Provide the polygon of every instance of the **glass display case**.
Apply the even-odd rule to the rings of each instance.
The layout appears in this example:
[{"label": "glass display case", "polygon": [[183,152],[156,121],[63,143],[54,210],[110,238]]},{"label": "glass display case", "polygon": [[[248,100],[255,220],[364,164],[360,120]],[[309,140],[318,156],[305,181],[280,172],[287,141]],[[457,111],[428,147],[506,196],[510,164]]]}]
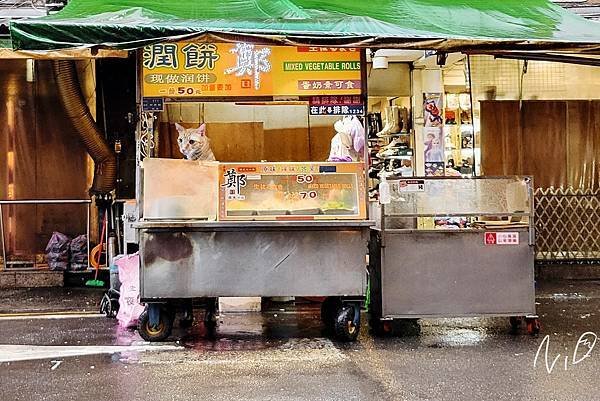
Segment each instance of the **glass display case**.
[{"label": "glass display case", "polygon": [[148,220],[167,220],[190,219],[217,220],[218,162],[192,161],[180,159],[146,158],[143,163],[143,188],[144,192],[143,209],[143,219]]},{"label": "glass display case", "polygon": [[364,163],[314,163],[221,163],[219,167],[219,220],[341,220],[366,218],[366,196]]},{"label": "glass display case", "polygon": [[444,177],[390,180],[391,203],[384,206],[385,213],[382,215],[384,226],[388,228],[408,229],[461,228],[482,228],[488,226],[518,226],[527,227],[532,220],[533,206],[532,181],[530,177],[511,176],[507,177],[458,178]]}]

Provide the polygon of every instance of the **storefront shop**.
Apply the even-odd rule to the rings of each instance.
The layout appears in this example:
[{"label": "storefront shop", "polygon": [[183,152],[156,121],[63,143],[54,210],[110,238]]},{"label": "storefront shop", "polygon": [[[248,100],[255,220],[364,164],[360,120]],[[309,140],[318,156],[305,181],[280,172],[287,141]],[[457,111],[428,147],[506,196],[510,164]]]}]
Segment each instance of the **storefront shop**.
[{"label": "storefront shop", "polygon": [[[594,24],[578,18],[543,0],[527,5],[516,2],[480,2],[466,7],[461,1],[440,5],[427,1],[392,1],[376,10],[364,2],[270,2],[265,10],[252,2],[228,1],[211,8],[198,3],[160,6],[144,1],[143,16],[116,1],[109,6],[83,0],[71,2],[61,14],[44,20],[12,24],[14,46],[45,50],[57,47],[112,47],[136,50],[139,61],[139,113],[137,182],[138,229],[141,258],[141,297],[149,305],[139,328],[147,340],[160,340],[168,337],[175,307],[188,308],[192,299],[207,305],[206,324],[214,322],[214,298],[221,296],[324,296],[323,319],[340,339],[355,340],[359,328],[362,297],[368,293],[365,260],[369,240],[370,275],[381,280],[371,287],[375,323],[382,320],[485,315],[529,318],[536,332],[533,278],[533,223],[530,176],[477,179],[479,142],[471,79],[446,85],[441,65],[464,63],[464,56],[447,64],[448,53],[497,50],[597,52],[600,40]],[[376,51],[389,48],[436,51],[422,56],[424,64],[433,60],[438,69],[399,63],[387,67],[393,79],[376,79],[381,70]],[[470,255],[440,274],[429,256],[438,261],[454,244]],[[474,274],[461,286],[451,286],[478,268],[472,260],[491,266],[485,274]],[[489,283],[470,297],[461,296],[479,281]],[[418,301],[423,294],[435,294],[428,305]],[[501,303],[507,285],[516,291]],[[497,296],[493,306],[485,299],[491,290]],[[440,30],[448,18],[456,23],[446,30]],[[385,248],[395,241],[397,254]],[[93,15],[95,25],[82,23]],[[413,282],[412,293],[402,286]],[[510,279],[517,268],[519,278]]]}]

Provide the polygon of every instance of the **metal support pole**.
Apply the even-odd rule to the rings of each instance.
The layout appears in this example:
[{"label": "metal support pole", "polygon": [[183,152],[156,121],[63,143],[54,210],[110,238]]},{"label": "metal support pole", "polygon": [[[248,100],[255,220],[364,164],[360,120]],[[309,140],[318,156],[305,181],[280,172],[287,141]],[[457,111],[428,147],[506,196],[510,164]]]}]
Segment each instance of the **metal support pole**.
[{"label": "metal support pole", "polygon": [[5,271],[7,268],[6,250],[5,247],[4,230],[3,219],[3,215],[2,204],[0,204],[0,232],[2,249],[3,263],[3,267]]},{"label": "metal support pole", "polygon": [[87,247],[87,269],[90,270],[90,257],[91,253],[90,246],[90,225],[91,215],[90,217],[91,211],[91,206],[90,208],[91,203],[87,203],[87,214],[86,227]]}]

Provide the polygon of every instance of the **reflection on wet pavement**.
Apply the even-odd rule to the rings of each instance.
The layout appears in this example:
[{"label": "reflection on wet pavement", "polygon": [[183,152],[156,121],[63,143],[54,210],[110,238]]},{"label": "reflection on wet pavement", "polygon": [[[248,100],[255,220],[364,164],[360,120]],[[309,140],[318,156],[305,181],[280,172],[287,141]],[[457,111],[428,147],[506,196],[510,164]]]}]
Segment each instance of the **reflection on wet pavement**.
[{"label": "reflection on wet pavement", "polygon": [[[214,400],[339,400],[391,399],[408,400],[534,400],[597,401],[600,365],[600,350],[578,365],[567,370],[559,369],[549,375],[544,368],[533,369],[533,359],[544,335],[551,335],[551,355],[572,351],[579,336],[586,331],[600,332],[600,284],[593,282],[571,284],[543,289],[538,294],[538,312],[542,320],[542,334],[537,337],[526,335],[524,326],[518,334],[512,334],[507,318],[428,319],[420,322],[421,335],[375,337],[364,324],[368,319],[364,313],[360,337],[356,343],[340,343],[330,340],[321,325],[318,306],[314,305],[295,307],[286,303],[263,313],[224,313],[215,332],[209,333],[198,319],[190,329],[180,328],[177,321],[168,345],[176,348],[148,352],[139,348],[120,349],[110,355],[84,355],[0,364],[0,382],[7,400],[89,400],[140,399],[149,398],[171,400],[209,399]],[[73,318],[0,321],[1,344],[57,345],[70,347],[97,346],[144,346],[136,330],[120,328],[115,320],[103,318]],[[565,297],[553,294],[578,294]],[[49,394],[48,388],[59,389]]]}]

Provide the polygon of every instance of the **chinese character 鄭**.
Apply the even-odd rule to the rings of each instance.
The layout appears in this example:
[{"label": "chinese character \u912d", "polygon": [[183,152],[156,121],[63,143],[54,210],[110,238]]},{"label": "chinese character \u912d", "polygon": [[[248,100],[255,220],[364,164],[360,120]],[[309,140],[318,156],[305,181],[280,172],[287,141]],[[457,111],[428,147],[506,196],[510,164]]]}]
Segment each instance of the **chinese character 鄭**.
[{"label": "chinese character \u912d", "polygon": [[169,67],[175,69],[178,67],[177,52],[177,44],[153,44],[144,48],[143,60],[144,58],[143,64],[145,68],[152,69],[159,67]]},{"label": "chinese character \u912d", "polygon": [[182,48],[185,58],[185,68],[190,69],[194,68],[201,69],[207,68],[211,70],[214,69],[216,61],[220,58],[217,52],[217,45],[206,43],[198,44],[194,43],[190,43]]},{"label": "chinese character \u912d", "polygon": [[238,174],[234,169],[230,169],[223,175],[226,179],[226,183],[221,185],[227,189],[228,199],[235,199],[242,200],[246,198],[242,195],[240,193],[241,188],[246,186],[246,174]]},{"label": "chinese character \u912d", "polygon": [[253,44],[237,43],[235,48],[230,50],[230,52],[236,54],[237,58],[236,67],[227,68],[224,72],[226,74],[236,73],[234,74],[239,77],[246,75],[253,76],[254,80],[254,88],[258,90],[260,87],[260,74],[268,72],[272,69],[268,57],[272,51],[268,48],[264,48],[256,51]]}]

